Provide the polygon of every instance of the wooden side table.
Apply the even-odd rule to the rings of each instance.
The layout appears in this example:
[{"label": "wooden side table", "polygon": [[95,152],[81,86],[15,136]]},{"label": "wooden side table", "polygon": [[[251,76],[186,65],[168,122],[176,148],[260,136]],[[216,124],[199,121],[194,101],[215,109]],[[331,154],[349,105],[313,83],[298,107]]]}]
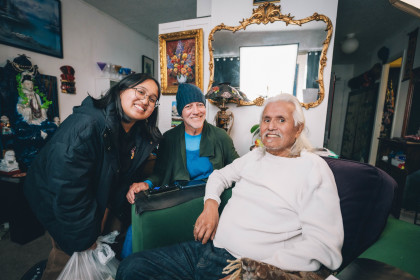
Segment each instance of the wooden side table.
[{"label": "wooden side table", "polygon": [[[420,143],[412,142],[399,139],[379,138],[379,146],[375,166],[380,168],[386,172],[398,182],[398,187],[395,194],[391,212],[396,218],[399,218],[407,175],[420,169]],[[391,157],[390,159],[388,155],[392,152],[396,153],[400,151],[406,155],[405,168],[401,169],[396,166],[392,165]]]}]

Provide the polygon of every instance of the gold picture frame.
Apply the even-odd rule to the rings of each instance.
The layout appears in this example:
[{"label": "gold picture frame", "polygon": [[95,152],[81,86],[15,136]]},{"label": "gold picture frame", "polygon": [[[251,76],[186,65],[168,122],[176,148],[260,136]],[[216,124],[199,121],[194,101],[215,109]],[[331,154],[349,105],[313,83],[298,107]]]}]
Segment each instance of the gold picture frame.
[{"label": "gold picture frame", "polygon": [[159,35],[160,70],[160,74],[162,93],[165,95],[172,95],[176,94],[179,83],[191,83],[203,90],[203,33],[202,29],[195,29],[184,31]]}]

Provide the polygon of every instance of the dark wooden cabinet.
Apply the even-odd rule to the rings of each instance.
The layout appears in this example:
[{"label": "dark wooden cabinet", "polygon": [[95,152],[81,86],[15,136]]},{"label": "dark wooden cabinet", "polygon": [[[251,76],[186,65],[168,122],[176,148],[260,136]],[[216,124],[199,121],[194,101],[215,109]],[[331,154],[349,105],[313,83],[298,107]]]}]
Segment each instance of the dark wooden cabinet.
[{"label": "dark wooden cabinet", "polygon": [[[407,175],[408,175],[420,169],[420,143],[413,142],[397,139],[379,138],[379,146],[375,165],[386,172],[398,182],[398,187],[394,195],[394,199],[391,212],[396,218],[399,218]],[[404,153],[406,157],[404,170],[393,165],[391,155],[399,152]]]},{"label": "dark wooden cabinet", "polygon": [[341,153],[342,158],[363,162],[367,162],[369,157],[372,133],[374,125],[378,92],[378,84],[375,84],[370,87],[354,90],[349,93],[348,103],[344,126]]},{"label": "dark wooden cabinet", "polygon": [[23,190],[24,178],[15,178],[3,176],[0,176],[0,189],[1,193],[0,200],[0,211],[2,222],[9,222],[10,226],[10,235],[11,241],[21,244],[25,244],[37,238],[45,233],[45,230],[32,211],[24,195]]}]

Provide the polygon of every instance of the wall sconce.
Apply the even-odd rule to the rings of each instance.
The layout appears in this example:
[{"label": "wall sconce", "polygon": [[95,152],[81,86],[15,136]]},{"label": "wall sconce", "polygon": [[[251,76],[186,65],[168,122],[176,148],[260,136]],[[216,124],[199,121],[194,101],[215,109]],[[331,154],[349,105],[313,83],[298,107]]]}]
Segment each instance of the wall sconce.
[{"label": "wall sconce", "polygon": [[417,0],[389,0],[389,1],[393,6],[410,14],[420,18],[420,2]]},{"label": "wall sconce", "polygon": [[341,47],[342,51],[346,54],[350,54],[356,51],[359,45],[359,43],[357,39],[355,37],[355,33],[349,33],[351,34],[347,34],[346,40],[342,43]]},{"label": "wall sconce", "polygon": [[232,112],[228,110],[227,103],[232,102],[239,103],[240,100],[243,100],[242,93],[241,95],[240,91],[230,85],[230,83],[220,83],[220,84],[211,88],[205,96],[205,98],[213,101],[220,110],[217,113],[215,117],[216,126],[222,128],[226,130],[229,135],[234,122],[234,116]]}]

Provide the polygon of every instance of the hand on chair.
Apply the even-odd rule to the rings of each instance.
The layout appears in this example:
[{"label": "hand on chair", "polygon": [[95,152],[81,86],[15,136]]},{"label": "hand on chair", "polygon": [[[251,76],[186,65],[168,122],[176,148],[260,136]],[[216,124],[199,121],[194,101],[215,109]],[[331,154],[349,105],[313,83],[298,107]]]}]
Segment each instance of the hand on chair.
[{"label": "hand on chair", "polygon": [[139,182],[141,183],[133,183],[130,187],[129,191],[127,193],[126,197],[128,201],[130,204],[134,204],[135,200],[135,194],[145,190],[149,189],[149,185],[148,184],[144,182]]},{"label": "hand on chair", "polygon": [[196,221],[194,228],[194,236],[195,240],[201,241],[204,245],[209,239],[213,240],[216,233],[217,228],[219,219],[218,206],[218,202],[212,199],[207,199],[205,202],[203,211],[200,215]]}]

